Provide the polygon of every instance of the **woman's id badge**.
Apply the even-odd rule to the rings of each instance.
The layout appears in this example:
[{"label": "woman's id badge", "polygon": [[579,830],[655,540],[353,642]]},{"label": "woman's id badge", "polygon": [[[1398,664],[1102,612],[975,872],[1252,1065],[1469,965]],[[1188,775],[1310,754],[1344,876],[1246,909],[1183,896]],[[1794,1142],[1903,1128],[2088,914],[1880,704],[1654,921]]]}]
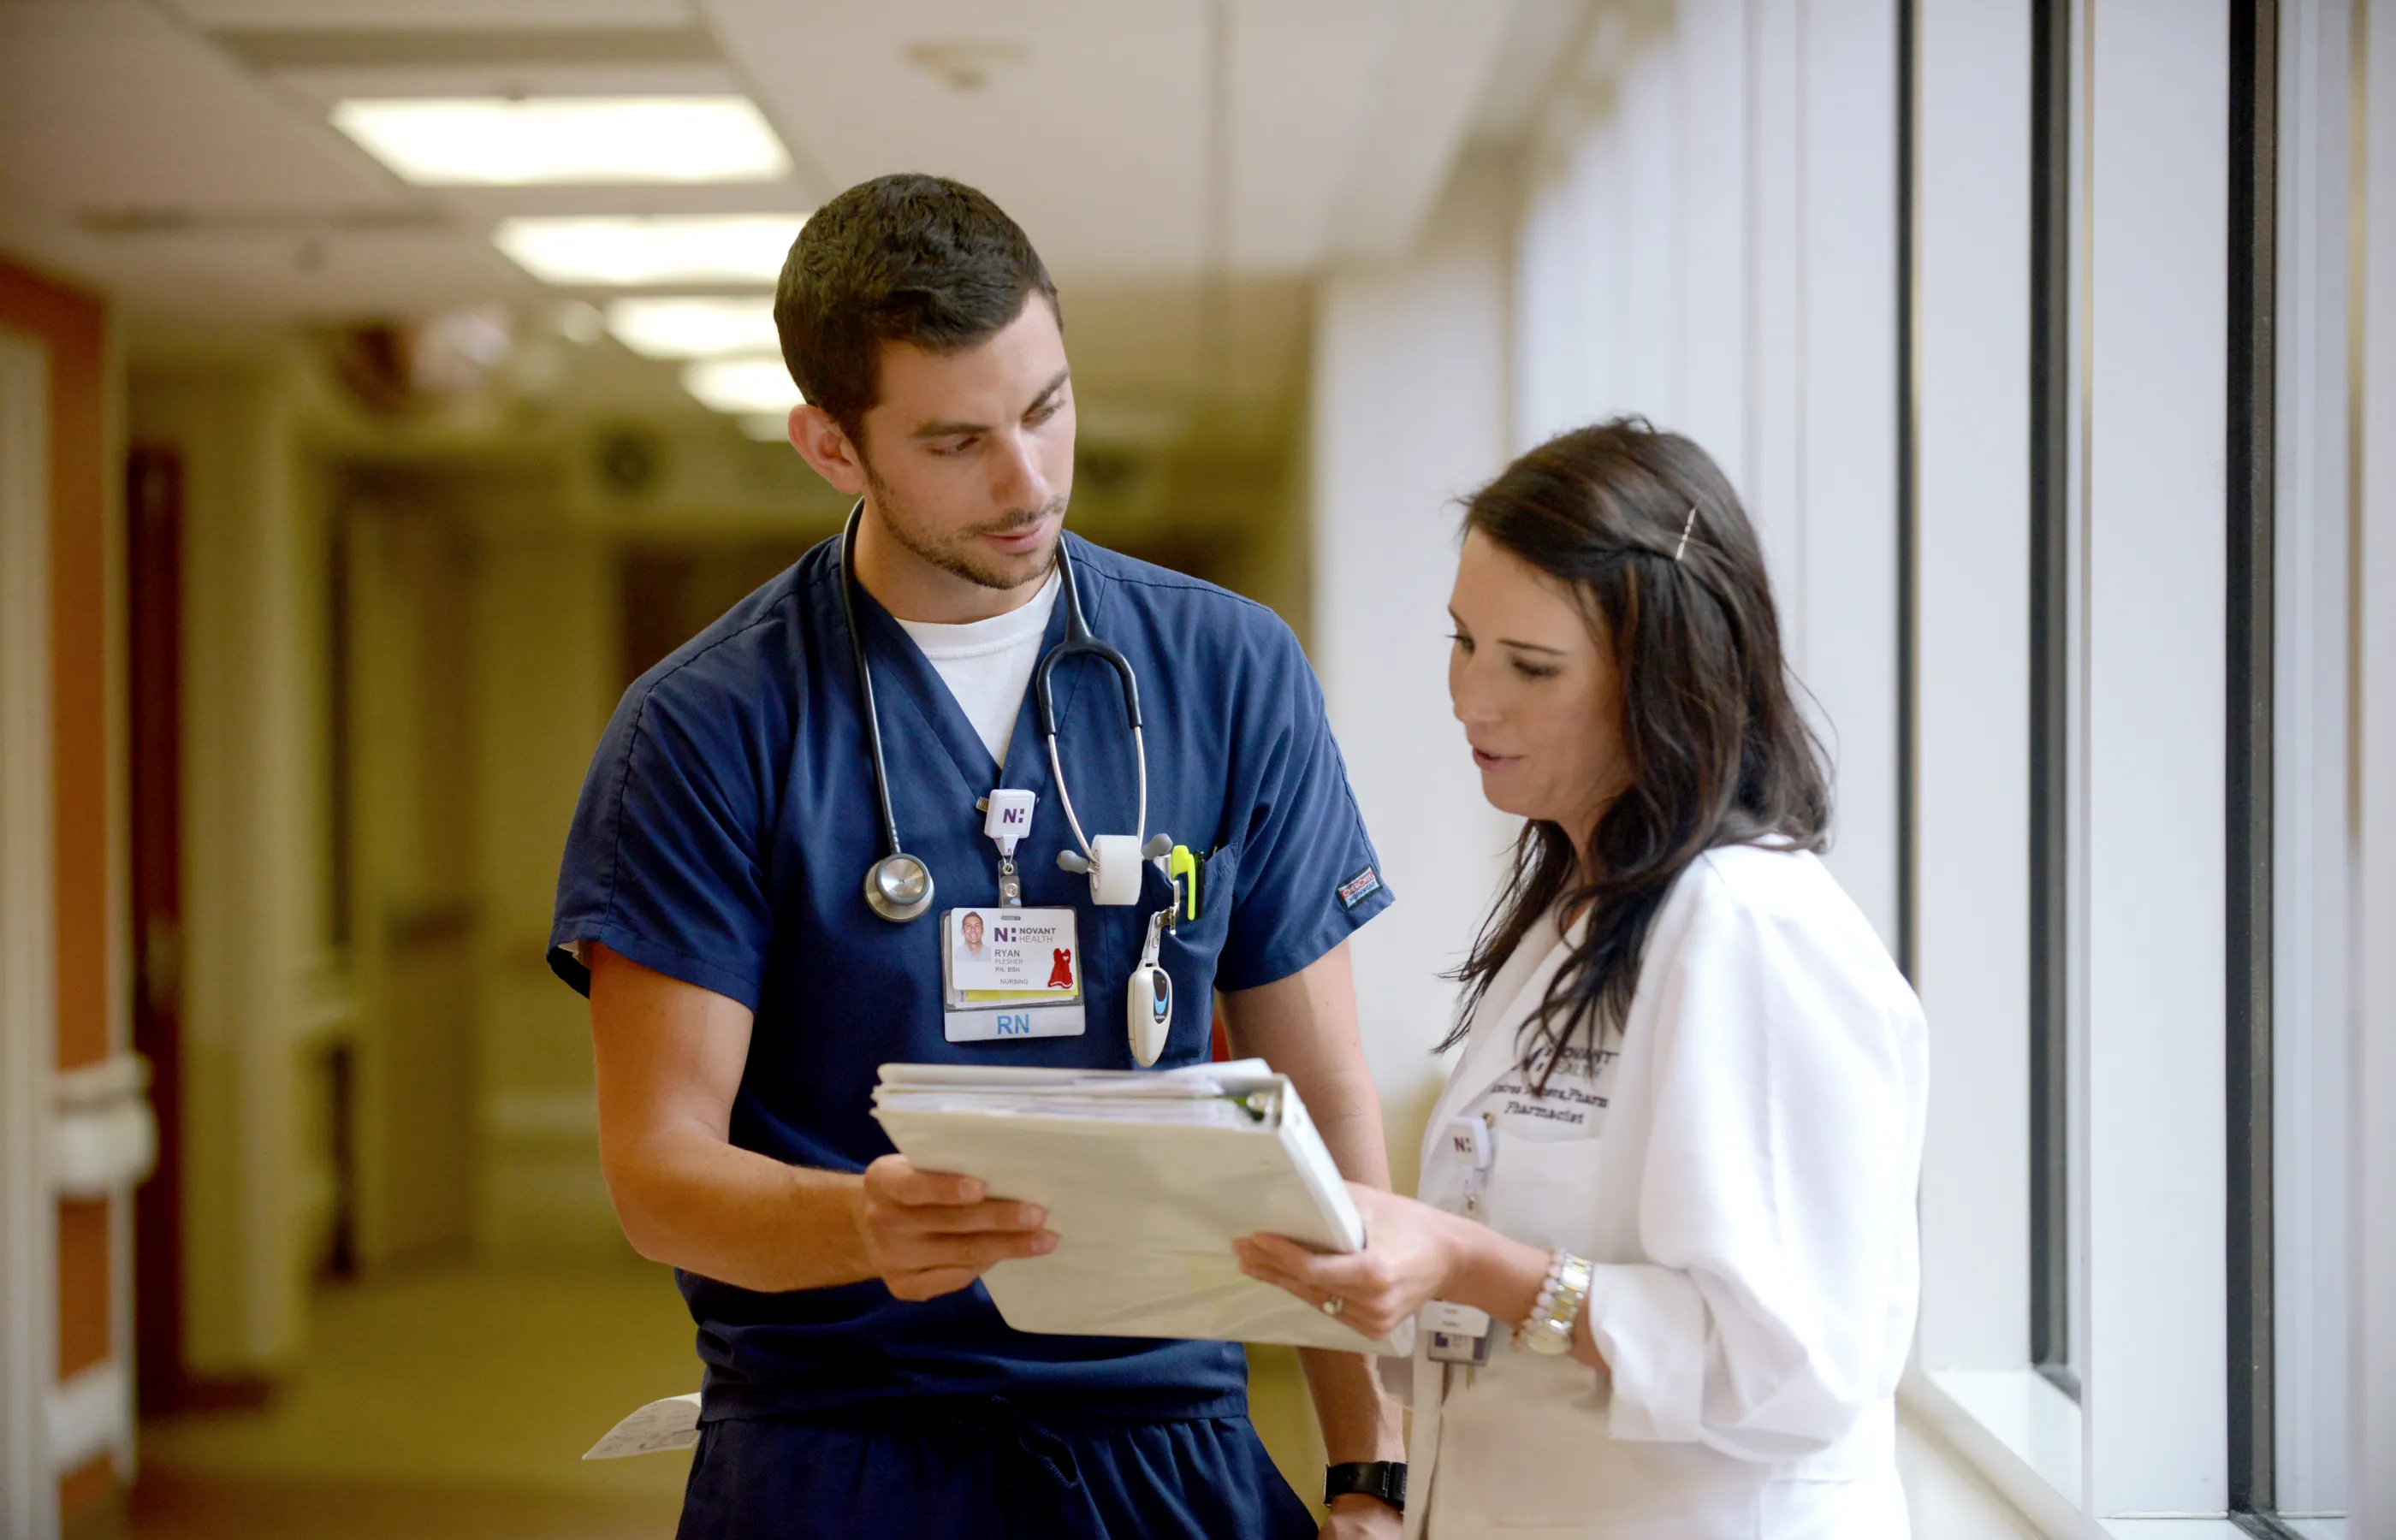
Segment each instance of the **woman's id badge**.
[{"label": "woman's id badge", "polygon": [[1434,1362],[1484,1366],[1489,1361],[1492,1338],[1490,1316],[1476,1308],[1435,1298],[1426,1302],[1418,1314],[1418,1329],[1429,1334],[1428,1358]]},{"label": "woman's id badge", "polygon": [[1085,1029],[1075,910],[1068,908],[968,908],[944,911],[942,924],[945,1039],[952,1042],[1081,1035]]}]

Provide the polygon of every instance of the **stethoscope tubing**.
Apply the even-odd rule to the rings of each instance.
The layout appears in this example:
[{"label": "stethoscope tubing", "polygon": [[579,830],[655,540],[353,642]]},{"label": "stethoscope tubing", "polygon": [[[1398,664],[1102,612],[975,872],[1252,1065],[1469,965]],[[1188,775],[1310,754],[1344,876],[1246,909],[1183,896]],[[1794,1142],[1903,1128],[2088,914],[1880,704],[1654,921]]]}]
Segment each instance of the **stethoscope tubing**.
[{"label": "stethoscope tubing", "polygon": [[860,498],[851,511],[843,533],[841,554],[843,610],[851,643],[855,675],[862,701],[870,756],[886,856],[897,856],[903,852],[888,785],[885,751],[880,731],[875,694],[864,637],[858,621],[855,596],[854,545],[864,504]]},{"label": "stethoscope tubing", "polygon": [[[1066,540],[1060,531],[1056,551],[1068,616],[1068,636],[1042,657],[1033,673],[1035,706],[1055,786],[1076,843],[1085,859],[1095,859],[1094,850],[1079,821],[1061,766],[1051,683],[1056,665],[1076,656],[1093,657],[1108,664],[1117,675],[1132,731],[1138,772],[1137,838],[1146,838],[1148,786],[1143,724],[1135,670],[1121,650],[1090,632],[1080,600],[1076,572]],[[840,554],[844,614],[850,635],[854,668],[863,707],[879,815],[882,821],[886,859],[904,854],[890,793],[873,684],[863,635],[857,619],[854,547],[864,507],[861,498],[852,508],[843,532]]]},{"label": "stethoscope tubing", "polygon": [[1145,839],[1148,790],[1143,725],[1136,675],[1127,658],[1116,647],[1097,637],[1089,631],[1079,597],[1077,576],[1061,532],[1058,543],[1058,560],[1068,614],[1068,637],[1041,659],[1032,676],[1035,704],[1058,794],[1074,840],[1085,857],[1094,858],[1094,852],[1074,810],[1060,763],[1051,681],[1056,666],[1072,656],[1095,657],[1111,666],[1118,678],[1135,742],[1138,779],[1137,837]]}]

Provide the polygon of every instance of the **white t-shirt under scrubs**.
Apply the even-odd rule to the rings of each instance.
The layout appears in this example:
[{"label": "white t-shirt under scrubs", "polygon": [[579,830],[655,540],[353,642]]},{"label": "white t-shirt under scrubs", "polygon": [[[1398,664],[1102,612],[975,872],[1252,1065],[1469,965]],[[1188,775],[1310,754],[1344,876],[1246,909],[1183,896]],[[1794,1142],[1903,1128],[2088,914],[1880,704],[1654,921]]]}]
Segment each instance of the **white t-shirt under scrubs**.
[{"label": "white t-shirt under scrubs", "polygon": [[1019,708],[1042,650],[1041,644],[1059,592],[1059,577],[1054,572],[1033,599],[1008,612],[978,622],[941,624],[899,619],[898,623],[917,644],[952,693],[1002,772]]}]

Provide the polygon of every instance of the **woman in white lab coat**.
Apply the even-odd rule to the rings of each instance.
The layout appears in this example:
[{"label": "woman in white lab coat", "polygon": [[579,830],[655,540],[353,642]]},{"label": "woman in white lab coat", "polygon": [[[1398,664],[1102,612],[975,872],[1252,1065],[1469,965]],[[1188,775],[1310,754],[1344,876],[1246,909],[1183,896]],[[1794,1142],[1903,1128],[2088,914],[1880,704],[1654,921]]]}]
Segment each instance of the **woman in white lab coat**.
[{"label": "woman in white lab coat", "polygon": [[1830,814],[1818,748],[1792,701],[1761,549],[1729,484],[1696,445],[1632,419],[1574,431],[1529,452],[1470,502],[1454,593],[1450,691],[1491,803],[1526,818],[1511,876],[1465,966],[1464,1046],[1426,1134],[1419,1202],[1358,1187],[1369,1242],[1354,1255],[1324,1257],[1272,1236],[1241,1241],[1242,1266],[1376,1337],[1418,1311],[1407,1534],[1655,1540],[1893,1540],[1909,1533],[1894,1451],[1894,1395],[1916,1316],[1916,1186],[1926,1093],[1925,1029],[1919,1004],[1871,927],[1818,860]]}]

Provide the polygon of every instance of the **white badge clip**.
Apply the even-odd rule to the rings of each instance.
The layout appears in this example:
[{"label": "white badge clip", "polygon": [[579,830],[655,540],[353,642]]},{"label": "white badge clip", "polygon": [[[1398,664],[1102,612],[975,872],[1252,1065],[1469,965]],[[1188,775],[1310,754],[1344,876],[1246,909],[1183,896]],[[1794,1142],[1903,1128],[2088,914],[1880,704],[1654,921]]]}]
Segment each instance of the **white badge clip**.
[{"label": "white badge clip", "polygon": [[1476,1115],[1450,1119],[1444,1131],[1451,1158],[1463,1167],[1463,1200],[1466,1215],[1478,1216],[1495,1155],[1496,1134],[1487,1117]]},{"label": "white badge clip", "polygon": [[1019,877],[1013,856],[1018,843],[1028,835],[1036,801],[1034,793],[1025,789],[994,789],[980,803],[985,811],[984,833],[998,846],[1000,904],[1010,909],[1022,904]]},{"label": "white badge clip", "polygon": [[1475,1173],[1485,1173],[1493,1163],[1495,1136],[1487,1122],[1478,1115],[1452,1119],[1446,1126],[1451,1156]]}]

